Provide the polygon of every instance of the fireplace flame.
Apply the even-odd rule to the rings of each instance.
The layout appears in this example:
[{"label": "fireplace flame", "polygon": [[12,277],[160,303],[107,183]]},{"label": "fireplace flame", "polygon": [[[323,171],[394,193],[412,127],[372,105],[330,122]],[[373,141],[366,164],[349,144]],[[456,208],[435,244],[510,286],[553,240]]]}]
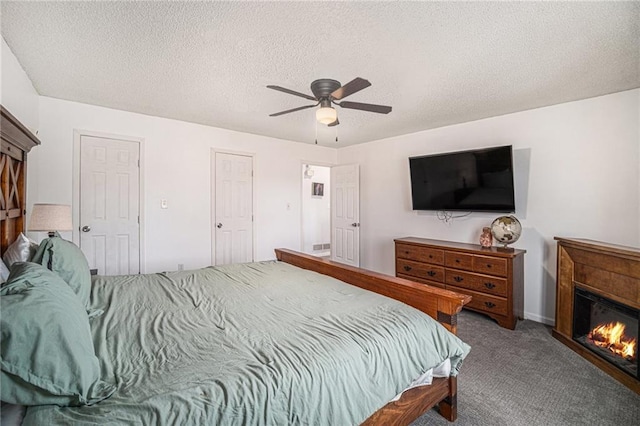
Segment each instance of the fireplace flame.
[{"label": "fireplace flame", "polygon": [[636,349],[637,343],[636,339],[632,339],[624,335],[626,325],[619,322],[596,326],[589,334],[588,337],[591,342],[597,346],[609,350],[615,354],[628,359],[633,359],[636,355]]}]

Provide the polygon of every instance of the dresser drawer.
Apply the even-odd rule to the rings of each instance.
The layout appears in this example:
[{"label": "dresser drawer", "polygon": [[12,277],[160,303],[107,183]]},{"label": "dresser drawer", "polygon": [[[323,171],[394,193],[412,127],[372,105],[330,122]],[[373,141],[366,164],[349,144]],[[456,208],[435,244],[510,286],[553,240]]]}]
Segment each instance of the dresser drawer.
[{"label": "dresser drawer", "polygon": [[444,265],[444,251],[427,247],[421,247],[407,244],[397,243],[396,246],[396,257],[406,259],[423,262],[427,262],[433,264]]},{"label": "dresser drawer", "polygon": [[396,276],[422,284],[437,286],[471,296],[472,300],[466,307],[492,317],[502,327],[514,329],[519,315],[523,312],[524,299],[524,250],[499,251],[494,249],[486,249],[476,244],[452,242],[415,237],[395,238],[395,256]]},{"label": "dresser drawer", "polygon": [[444,282],[444,268],[439,266],[402,259],[397,259],[396,264],[396,274],[401,274],[437,282]]},{"label": "dresser drawer", "polygon": [[445,272],[445,282],[447,285],[451,285],[494,295],[506,297],[508,285],[506,279],[483,275],[463,272],[454,270],[446,269]]},{"label": "dresser drawer", "polygon": [[507,300],[503,298],[492,296],[466,289],[447,285],[447,290],[453,291],[472,296],[472,300],[465,306],[469,308],[484,312],[501,315],[507,315],[509,310]]},{"label": "dresser drawer", "polygon": [[445,257],[445,266],[460,269],[472,271],[473,269],[473,255],[464,253],[446,251],[444,255]]},{"label": "dresser drawer", "polygon": [[414,282],[444,289],[446,288],[445,284],[441,282],[435,282],[415,277],[407,275],[401,273],[397,273],[397,277],[403,278]]},{"label": "dresser drawer", "polygon": [[485,256],[479,256],[475,255],[473,258],[473,270],[477,272],[506,277],[507,275],[507,260],[505,259]]}]

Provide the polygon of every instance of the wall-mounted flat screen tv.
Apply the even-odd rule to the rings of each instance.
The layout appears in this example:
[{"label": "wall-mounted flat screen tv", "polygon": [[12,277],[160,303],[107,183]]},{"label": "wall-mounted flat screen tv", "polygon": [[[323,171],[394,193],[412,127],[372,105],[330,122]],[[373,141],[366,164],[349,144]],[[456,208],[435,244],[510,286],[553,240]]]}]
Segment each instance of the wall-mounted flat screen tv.
[{"label": "wall-mounted flat screen tv", "polygon": [[456,211],[515,212],[512,146],[503,146],[490,148],[415,157],[409,159],[413,210]]}]

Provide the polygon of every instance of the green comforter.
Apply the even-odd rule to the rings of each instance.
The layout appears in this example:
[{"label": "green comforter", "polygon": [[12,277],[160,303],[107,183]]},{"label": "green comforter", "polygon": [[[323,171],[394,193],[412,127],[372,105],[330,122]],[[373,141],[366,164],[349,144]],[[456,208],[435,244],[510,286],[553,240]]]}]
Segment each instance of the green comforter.
[{"label": "green comforter", "polygon": [[24,425],[41,424],[241,425],[255,424],[266,425],[302,424],[307,425],[357,425],[400,392],[424,371],[451,357],[454,375],[470,348],[425,314],[401,303],[319,274],[274,261],[159,274],[94,278],[90,309],[105,311],[91,320],[95,349],[101,363],[102,379],[118,387],[113,396],[93,406],[73,407],[42,406],[29,408]]}]

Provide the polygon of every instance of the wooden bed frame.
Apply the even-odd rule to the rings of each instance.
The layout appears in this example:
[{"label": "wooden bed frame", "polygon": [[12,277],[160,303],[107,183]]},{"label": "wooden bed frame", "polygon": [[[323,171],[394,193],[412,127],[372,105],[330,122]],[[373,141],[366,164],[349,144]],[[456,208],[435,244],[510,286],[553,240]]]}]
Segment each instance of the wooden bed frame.
[{"label": "wooden bed frame", "polygon": [[[454,334],[457,332],[457,315],[465,304],[471,300],[470,296],[420,284],[404,279],[390,276],[346,265],[285,249],[275,249],[278,260],[306,269],[321,273],[351,284],[401,301],[418,309],[436,319]],[[457,417],[457,377],[434,378],[432,385],[413,388],[403,393],[399,400],[389,403],[371,415],[363,424],[368,426],[377,425],[407,425],[431,408],[436,406],[443,417],[450,421],[455,421]]]},{"label": "wooden bed frame", "polygon": [[[404,302],[426,313],[439,321],[454,334],[457,330],[457,315],[463,306],[472,299],[468,296],[357,268],[348,266],[285,249],[276,249],[276,257],[280,260],[302,268],[318,272],[357,286]],[[1,119],[0,180],[0,256],[26,227],[26,189],[27,153],[41,142],[33,134],[2,106],[0,106]],[[431,408],[437,406],[440,413],[451,422],[457,418],[457,381],[455,377],[449,378],[435,378],[432,385],[414,388],[404,392],[399,400],[389,403],[371,415],[362,425],[407,425]]]},{"label": "wooden bed frame", "polygon": [[0,106],[0,132],[1,136],[0,151],[0,256],[26,227],[25,221],[26,209],[26,191],[27,153],[35,146],[40,144],[38,138],[34,135],[18,120],[2,106]]}]

